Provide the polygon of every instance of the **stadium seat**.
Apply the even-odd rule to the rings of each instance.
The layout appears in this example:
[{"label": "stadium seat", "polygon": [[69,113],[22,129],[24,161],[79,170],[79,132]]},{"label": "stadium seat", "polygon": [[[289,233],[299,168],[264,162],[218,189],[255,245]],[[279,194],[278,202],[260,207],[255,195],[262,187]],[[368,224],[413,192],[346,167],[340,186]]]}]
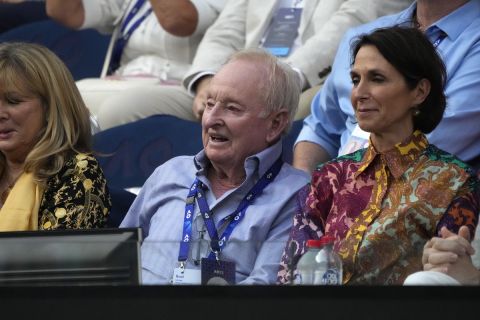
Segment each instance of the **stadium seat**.
[{"label": "stadium seat", "polygon": [[0,42],[29,42],[41,44],[45,46],[57,54],[67,66],[71,72],[75,80],[91,77],[99,77],[101,72],[110,37],[99,33],[94,29],[75,30],[65,27],[51,20],[45,20],[26,24],[12,29],[0,34]]}]

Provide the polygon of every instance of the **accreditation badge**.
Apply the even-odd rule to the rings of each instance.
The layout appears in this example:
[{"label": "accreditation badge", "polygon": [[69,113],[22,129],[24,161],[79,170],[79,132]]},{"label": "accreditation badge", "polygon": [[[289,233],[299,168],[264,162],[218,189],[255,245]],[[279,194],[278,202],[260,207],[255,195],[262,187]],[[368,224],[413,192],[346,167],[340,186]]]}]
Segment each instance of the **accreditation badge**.
[{"label": "accreditation badge", "polygon": [[201,263],[201,284],[208,285],[235,285],[235,271],[236,273],[235,263],[230,261],[202,258]]},{"label": "accreditation badge", "polygon": [[273,55],[280,57],[287,57],[290,53],[298,34],[298,28],[300,24],[302,9],[296,8],[280,8],[274,17],[271,25],[267,32],[263,47]]},{"label": "accreditation badge", "polygon": [[174,271],[173,276],[171,281],[173,285],[200,285],[201,283],[201,270],[195,269],[191,269],[180,267],[178,267],[174,269]]}]

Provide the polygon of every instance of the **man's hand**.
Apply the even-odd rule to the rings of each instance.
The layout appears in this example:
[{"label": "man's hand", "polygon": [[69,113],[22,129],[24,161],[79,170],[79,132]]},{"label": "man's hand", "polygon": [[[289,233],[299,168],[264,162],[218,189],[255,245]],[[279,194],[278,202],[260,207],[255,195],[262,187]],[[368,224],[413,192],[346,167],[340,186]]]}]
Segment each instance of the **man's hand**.
[{"label": "man's hand", "polygon": [[193,103],[192,110],[195,117],[199,120],[201,120],[205,107],[205,105],[207,97],[207,90],[213,76],[205,76],[198,80],[198,83],[195,90],[196,94]]}]

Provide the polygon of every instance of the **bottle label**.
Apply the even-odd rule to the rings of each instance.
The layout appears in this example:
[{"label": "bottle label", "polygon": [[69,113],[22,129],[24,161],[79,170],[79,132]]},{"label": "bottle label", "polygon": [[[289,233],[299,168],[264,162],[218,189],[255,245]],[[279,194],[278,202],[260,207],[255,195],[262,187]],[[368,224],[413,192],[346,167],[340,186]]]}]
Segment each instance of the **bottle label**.
[{"label": "bottle label", "polygon": [[324,273],[321,281],[323,285],[337,285],[341,284],[339,271],[335,269],[326,269],[328,270]]}]

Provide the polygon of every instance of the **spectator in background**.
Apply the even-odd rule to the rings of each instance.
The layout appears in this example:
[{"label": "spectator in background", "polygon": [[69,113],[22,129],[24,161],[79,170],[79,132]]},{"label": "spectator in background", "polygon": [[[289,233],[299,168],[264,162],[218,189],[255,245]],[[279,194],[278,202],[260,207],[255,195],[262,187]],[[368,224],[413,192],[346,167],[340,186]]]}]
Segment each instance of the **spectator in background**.
[{"label": "spectator in background", "polygon": [[291,282],[291,271],[305,250],[306,239],[317,239],[323,234],[336,237],[335,248],[343,261],[343,282],[347,284],[401,284],[410,273],[421,270],[421,257],[424,244],[444,226],[456,231],[464,224],[473,235],[477,223],[480,206],[479,190],[480,185],[475,173],[462,161],[430,144],[424,135],[435,129],[442,117],[446,104],[443,91],[446,77],[443,62],[430,41],[416,28],[391,27],[376,30],[370,34],[362,35],[352,46],[352,62],[350,74],[352,84],[351,101],[356,118],[361,129],[370,132],[370,142],[368,147],[335,159],[319,167],[313,172],[311,185],[300,196],[301,207],[294,219],[294,225],[282,261],[278,279],[283,283]]},{"label": "spectator in background", "polygon": [[348,51],[351,40],[360,34],[372,31],[377,28],[395,25],[415,26],[424,32],[437,49],[446,64],[447,76],[445,91],[448,100],[444,118],[436,129],[428,137],[430,142],[440,148],[468,162],[476,157],[480,148],[480,76],[480,0],[418,0],[403,12],[377,20],[350,30],[343,38],[333,64],[332,71],[321,90],[316,96],[312,104],[310,116],[305,119],[303,128],[297,140],[294,151],[294,166],[311,173],[316,165],[342,154],[343,148],[349,149],[349,141],[356,140],[368,141],[358,128],[351,102],[349,98],[352,86],[349,70],[351,61]]},{"label": "spectator in background", "polygon": [[91,139],[89,113],[82,100],[71,74],[61,60],[45,47],[36,44],[18,43],[2,43],[0,49],[0,231],[95,228],[103,227],[111,206],[105,179],[98,163],[91,153],[90,143]]},{"label": "spectator in background", "polygon": [[232,283],[247,284],[274,284],[279,259],[291,225],[297,191],[307,183],[307,176],[304,172],[294,169],[282,160],[282,136],[288,131],[297,107],[300,93],[300,82],[295,71],[268,53],[256,51],[243,51],[233,55],[214,77],[208,92],[205,112],[202,119],[204,149],[194,157],[190,156],[177,157],[158,167],[144,185],[130,209],[120,227],[141,227],[145,239],[142,245],[142,281],[146,284],[189,283],[200,284],[200,269],[204,277],[210,262],[220,258],[219,265],[235,264]]},{"label": "spectator in background", "polygon": [[189,68],[199,43],[207,27],[211,25],[223,7],[224,0],[52,0],[46,0],[47,14],[66,26],[74,28],[94,28],[105,33],[113,33],[112,41],[101,78],[97,79],[84,79],[76,82],[89,110],[97,116],[101,130],[110,127],[108,119],[109,115],[127,107],[133,112],[141,106],[158,103],[153,93],[167,85],[178,84]]},{"label": "spectator in background", "polygon": [[0,0],[0,33],[28,23],[49,19],[46,13],[44,0]]},{"label": "spectator in background", "polygon": [[[328,73],[338,44],[344,32],[351,27],[374,19],[384,14],[396,12],[410,4],[411,0],[264,0],[229,0],[216,22],[208,30],[198,49],[191,69],[183,80],[183,88],[179,86],[166,87],[151,93],[151,100],[154,104],[136,104],[133,108],[124,104],[118,105],[107,114],[101,114],[99,120],[110,127],[130,122],[156,114],[169,114],[188,120],[199,120],[203,111],[204,99],[207,86],[213,75],[221,65],[234,52],[247,48],[265,48],[291,64],[303,79],[303,90],[319,85]],[[278,32],[285,29],[289,32]]]}]

